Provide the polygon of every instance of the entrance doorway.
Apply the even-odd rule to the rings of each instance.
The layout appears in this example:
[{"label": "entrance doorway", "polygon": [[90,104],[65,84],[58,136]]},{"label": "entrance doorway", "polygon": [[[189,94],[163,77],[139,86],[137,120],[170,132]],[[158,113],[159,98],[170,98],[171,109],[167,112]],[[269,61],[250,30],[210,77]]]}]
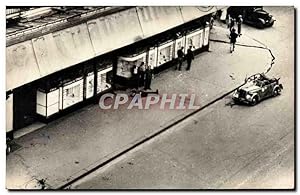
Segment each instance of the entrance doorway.
[{"label": "entrance doorway", "polygon": [[14,90],[13,93],[13,115],[14,117],[13,122],[13,126],[14,130],[16,130],[24,127],[30,125],[36,121],[36,95],[37,87],[32,84],[28,84]]}]

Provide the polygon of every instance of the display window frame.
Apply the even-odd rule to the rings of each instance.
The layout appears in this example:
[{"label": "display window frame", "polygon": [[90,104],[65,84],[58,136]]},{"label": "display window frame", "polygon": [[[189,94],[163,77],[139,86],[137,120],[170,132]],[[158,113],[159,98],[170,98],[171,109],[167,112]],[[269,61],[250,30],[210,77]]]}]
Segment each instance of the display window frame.
[{"label": "display window frame", "polygon": [[207,25],[204,29],[204,33],[202,34],[204,34],[203,38],[204,36],[203,41],[203,46],[207,46],[209,43],[210,29],[209,25],[208,27]]},{"label": "display window frame", "polygon": [[[144,52],[137,54],[135,54],[131,56],[122,56],[118,57],[117,67],[117,71],[116,75],[122,77],[127,78],[131,78],[132,76],[131,69],[133,65],[132,64],[130,65],[120,65],[122,60],[125,61],[135,63],[136,66],[137,61],[140,61],[146,63],[147,52],[145,50]],[[126,70],[124,71],[120,71],[120,67],[122,66],[124,67],[126,66]],[[141,59],[143,60],[140,60]]]},{"label": "display window frame", "polygon": [[[175,40],[175,45],[174,49],[175,48],[174,52],[174,56],[177,60],[178,57],[177,52],[181,47],[183,47],[185,52],[186,44],[186,36],[183,36],[178,38]],[[178,46],[179,41],[180,42],[183,44],[180,46]]]},{"label": "display window frame", "polygon": [[85,90],[84,95],[85,93],[85,99],[87,99],[92,98],[95,94],[95,72],[93,71],[94,72],[89,72],[85,77]]},{"label": "display window frame", "polygon": [[197,47],[194,46],[196,45],[193,45],[192,50],[194,50],[201,49],[204,45],[204,28],[199,28],[195,30],[186,35],[185,44],[185,53],[186,55],[188,48],[189,50],[190,45],[189,41],[191,37],[198,36],[198,35],[200,36],[198,42],[199,40],[199,46]]},{"label": "display window frame", "polygon": [[42,116],[47,118],[59,112],[59,88],[53,88],[47,91],[40,88],[38,90],[37,88],[36,103],[36,113]]},{"label": "display window frame", "polygon": [[[99,83],[99,78],[101,81],[101,77],[98,76],[105,74],[106,74],[106,78],[108,75],[108,73],[113,71],[113,67],[112,66],[108,67],[104,68],[106,69],[99,69],[97,70],[96,79],[96,84],[97,82],[96,89],[96,94],[100,94],[112,88],[112,83],[106,83],[110,85],[110,87],[108,88],[99,90],[99,85],[102,83]],[[106,79],[107,81],[107,78]]]},{"label": "display window frame", "polygon": [[[83,101],[84,100],[83,95],[84,97],[84,78],[82,77],[78,77],[78,78],[71,81],[63,84],[64,85],[59,88],[60,103],[59,106],[60,110],[64,110]],[[79,96],[78,101],[74,102],[71,104],[65,104],[66,101],[64,101],[64,92],[66,89],[67,88],[71,88],[72,86],[76,86],[76,84],[78,84],[82,87],[79,88],[78,98]]]},{"label": "display window frame", "polygon": [[[174,46],[174,40],[170,40],[166,42],[159,45],[157,52],[157,67],[162,66],[164,64],[169,62],[173,60]],[[166,48],[168,47],[172,47],[170,49],[170,53],[169,60],[165,61],[162,63],[160,63],[160,56],[161,50],[165,49]]]},{"label": "display window frame", "polygon": [[[158,62],[157,58],[158,60],[157,56],[158,52],[158,47],[153,47],[149,49],[148,54],[148,58],[147,65],[150,66],[150,67],[152,70],[157,67],[157,60]],[[150,59],[152,54],[154,55],[154,59],[152,60]],[[149,62],[153,61],[153,64]]]}]

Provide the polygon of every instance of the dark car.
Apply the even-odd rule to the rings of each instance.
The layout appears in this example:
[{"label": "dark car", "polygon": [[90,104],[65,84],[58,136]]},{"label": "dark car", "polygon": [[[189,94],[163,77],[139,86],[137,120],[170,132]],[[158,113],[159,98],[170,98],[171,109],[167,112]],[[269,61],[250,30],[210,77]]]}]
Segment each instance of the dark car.
[{"label": "dark car", "polygon": [[265,10],[264,11],[262,6],[232,6],[228,8],[227,13],[232,17],[237,19],[240,14],[243,18],[243,23],[259,28],[263,28],[273,26],[274,22],[276,21],[274,17],[266,11]]},{"label": "dark car", "polygon": [[233,100],[238,103],[243,102],[251,105],[255,105],[259,102],[267,98],[272,96],[276,96],[280,94],[283,88],[282,84],[278,83],[280,78],[269,78],[264,75],[265,74],[259,73],[258,73],[246,79],[245,84],[236,90],[233,94]]}]

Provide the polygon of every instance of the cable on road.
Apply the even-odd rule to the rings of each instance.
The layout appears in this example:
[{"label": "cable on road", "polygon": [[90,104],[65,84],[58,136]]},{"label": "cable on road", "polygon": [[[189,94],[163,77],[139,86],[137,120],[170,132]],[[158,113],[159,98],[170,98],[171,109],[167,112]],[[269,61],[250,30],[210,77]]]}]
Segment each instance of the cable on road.
[{"label": "cable on road", "polygon": [[[250,45],[244,44],[236,43],[236,45],[244,47],[248,47],[261,49],[268,50],[272,58],[271,61],[270,65],[264,73],[265,74],[266,74],[270,71],[272,67],[275,63],[275,56],[273,54],[271,49],[269,49],[266,45],[265,47],[261,46]],[[210,39],[210,41],[222,43],[230,44],[230,42],[221,40]],[[262,44],[262,43],[256,40],[256,39],[250,38],[253,40],[261,44]]]}]

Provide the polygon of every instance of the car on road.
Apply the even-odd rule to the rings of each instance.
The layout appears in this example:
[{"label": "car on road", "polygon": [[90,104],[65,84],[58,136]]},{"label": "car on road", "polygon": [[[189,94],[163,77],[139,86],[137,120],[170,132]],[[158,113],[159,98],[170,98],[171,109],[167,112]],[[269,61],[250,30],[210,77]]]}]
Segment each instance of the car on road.
[{"label": "car on road", "polygon": [[232,6],[228,8],[227,13],[232,17],[237,19],[239,15],[242,15],[243,21],[243,23],[248,24],[248,25],[263,29],[264,28],[273,26],[274,22],[276,21],[274,17],[271,14],[264,10],[262,6]]},{"label": "car on road", "polygon": [[280,78],[270,78],[266,77],[266,75],[262,73],[258,73],[258,74],[253,75],[245,79],[245,84],[237,89],[233,94],[232,98],[233,98],[234,102],[238,103],[242,102],[251,105],[255,105],[261,101],[269,97],[276,96],[278,96],[283,88],[282,84],[279,83]]}]

